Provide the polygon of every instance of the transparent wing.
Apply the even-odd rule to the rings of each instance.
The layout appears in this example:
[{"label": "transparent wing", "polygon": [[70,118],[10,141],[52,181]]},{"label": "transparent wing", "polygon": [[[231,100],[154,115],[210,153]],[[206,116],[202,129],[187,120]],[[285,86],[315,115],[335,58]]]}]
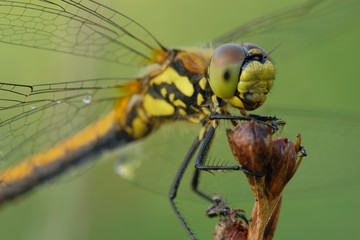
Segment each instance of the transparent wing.
[{"label": "transparent wing", "polygon": [[[29,0],[27,1],[0,1],[0,41],[11,44],[56,51],[133,66],[150,63],[154,55],[155,50],[164,49],[146,29],[128,17],[93,0],[69,1],[56,0],[52,1],[42,0]],[[73,135],[99,119],[112,109],[116,101],[120,100],[124,94],[131,94],[131,90],[127,89],[123,83],[132,79],[107,78],[83,80],[69,82],[63,81],[56,83],[33,85],[6,83],[0,83],[0,150],[1,170],[31,156],[36,153],[49,148]]]},{"label": "transparent wing", "polygon": [[336,189],[344,189],[359,184],[360,178],[358,172],[360,165],[358,158],[360,151],[358,147],[358,134],[360,131],[360,126],[358,123],[360,119],[360,111],[348,111],[344,110],[332,111],[326,111],[319,109],[304,110],[294,107],[292,109],[277,107],[269,107],[265,113],[276,112],[277,116],[281,116],[288,122],[284,128],[280,133],[281,137],[286,137],[293,141],[296,141],[296,135],[300,133],[302,136],[302,144],[310,154],[304,160],[294,178],[287,188],[287,191],[293,195],[314,195],[319,194],[331,195],[335,193]]},{"label": "transparent wing", "polygon": [[5,0],[0,2],[0,41],[7,43],[62,52],[119,63],[126,65],[138,65],[153,59],[151,54],[153,50],[162,48],[159,42],[143,27],[136,22],[124,15],[97,2],[90,0],[31,0],[17,1]]},{"label": "transparent wing", "polygon": [[27,158],[36,153],[48,148],[65,139],[102,117],[114,106],[116,100],[120,100],[125,93],[129,94],[128,90],[123,87],[124,79],[113,79],[96,79],[61,83],[34,85],[35,86],[4,83],[0,83],[0,133],[1,169]]},{"label": "transparent wing", "polygon": [[216,47],[222,44],[232,42],[251,42],[257,44],[270,51],[275,49],[274,53],[277,57],[293,51],[297,48],[303,47],[304,49],[313,47],[314,42],[325,41],[330,38],[337,36],[350,29],[353,24],[359,22],[360,18],[357,13],[360,3],[354,0],[339,1],[333,0],[310,0],[303,4],[275,13],[269,15],[251,22],[243,24],[208,43],[208,46]]}]

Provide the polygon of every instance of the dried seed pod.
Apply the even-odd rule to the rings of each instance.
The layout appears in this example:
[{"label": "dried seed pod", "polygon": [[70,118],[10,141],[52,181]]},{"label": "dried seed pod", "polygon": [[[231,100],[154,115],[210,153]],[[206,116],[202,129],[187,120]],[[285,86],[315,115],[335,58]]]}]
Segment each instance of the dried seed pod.
[{"label": "dried seed pod", "polygon": [[[273,141],[273,155],[268,170],[266,174],[266,183],[268,183],[268,187],[267,189],[268,194],[279,195],[283,190],[286,185],[289,181],[294,175],[300,163],[302,158],[301,157],[297,163],[297,156],[300,149],[296,148],[292,142],[286,138],[281,138]],[[298,135],[298,139],[299,145],[301,140],[300,135]]]},{"label": "dried seed pod", "polygon": [[[248,229],[248,234],[247,239],[272,239],[274,234],[279,216],[281,205],[283,189],[296,172],[301,162],[302,158],[306,153],[304,149],[300,146],[301,142],[301,136],[297,135],[297,140],[295,144],[286,138],[278,138],[276,135],[272,141],[272,133],[271,129],[263,124],[252,122],[239,124],[233,131],[227,129],[227,135],[230,147],[236,159],[242,168],[246,169],[245,173],[254,195],[256,201],[254,205]],[[297,162],[299,150],[302,154]]]},{"label": "dried seed pod", "polygon": [[245,124],[238,124],[234,130],[227,129],[227,135],[230,147],[235,158],[239,162],[240,166],[252,172],[257,173],[263,173],[267,166],[271,158],[272,154],[272,148],[271,129],[264,126],[253,121]]}]

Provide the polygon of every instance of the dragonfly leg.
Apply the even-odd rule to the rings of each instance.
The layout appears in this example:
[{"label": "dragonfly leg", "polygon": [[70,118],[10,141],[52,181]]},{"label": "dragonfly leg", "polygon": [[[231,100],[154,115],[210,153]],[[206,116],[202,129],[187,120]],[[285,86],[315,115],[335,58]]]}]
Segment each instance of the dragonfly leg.
[{"label": "dragonfly leg", "polygon": [[[192,190],[202,197],[207,200],[212,201],[212,198],[208,196],[204,193],[198,190],[198,182],[201,170],[210,171],[219,171],[240,170],[247,173],[257,176],[263,176],[266,171],[259,173],[253,172],[239,166],[210,166],[204,165],[204,160],[206,156],[207,151],[211,144],[212,139],[215,131],[215,127],[211,126],[208,130],[204,138],[199,152],[196,158],[195,166],[195,170],[192,181]],[[184,173],[188,165],[199,146],[200,145],[200,141],[199,137],[196,137],[186,156],[181,165],[173,181],[172,185],[170,189],[169,196],[170,203],[175,213],[183,226],[191,238],[192,239],[196,239],[175,204],[175,200],[180,183]],[[268,118],[274,121],[270,124],[262,120],[267,120],[267,118],[261,116],[259,120],[253,117],[240,116],[222,115],[211,115],[209,119],[222,119],[234,121],[237,120],[243,120],[248,121],[255,120],[268,126],[275,131],[278,129],[278,125],[275,123],[280,119],[274,118]]]},{"label": "dragonfly leg", "polygon": [[[196,166],[195,164],[195,169],[192,180],[191,187],[192,185],[192,190],[201,197],[210,202],[214,201],[212,200],[214,199],[198,189],[199,180],[200,174],[200,170],[196,168]],[[212,139],[215,128],[213,127],[211,127],[208,131],[206,135],[205,134],[204,142],[202,145],[203,147],[205,142],[207,146],[204,151],[203,149],[204,155],[206,155],[206,151],[208,148]],[[202,165],[205,158],[205,156],[203,156],[200,160],[200,165]]]},{"label": "dragonfly leg", "polygon": [[285,124],[286,122],[283,120],[279,118],[270,116],[266,116],[254,114],[249,114],[248,116],[252,118],[266,122],[267,121],[273,122],[281,124]]},{"label": "dragonfly leg", "polygon": [[276,131],[279,129],[279,125],[281,126],[285,125],[285,121],[281,119],[276,117],[264,116],[260,115],[250,114],[247,116],[238,116],[226,115],[210,114],[209,116],[210,120],[228,120],[233,121],[237,120],[248,121],[256,121],[269,127],[274,131]]},{"label": "dragonfly leg", "polygon": [[212,202],[212,198],[198,189],[199,178],[200,176],[200,171],[197,169],[195,169],[192,180],[192,190],[201,197],[211,202]]},{"label": "dragonfly leg", "polygon": [[198,148],[200,144],[200,142],[199,137],[196,137],[181,165],[173,181],[172,185],[170,189],[169,196],[170,203],[174,211],[184,228],[191,238],[192,240],[196,239],[185,221],[177,207],[174,200],[175,200],[180,183],[184,173],[190,161]]},{"label": "dragonfly leg", "polygon": [[[204,161],[206,157],[207,151],[211,144],[211,141],[213,137],[215,130],[215,128],[211,126],[205,136],[203,142],[201,146],[195,162],[195,167],[197,170],[210,171],[237,171],[239,170],[252,175],[260,177],[264,175],[266,171],[266,168],[263,172],[257,173],[258,172],[253,172],[237,165],[231,166],[212,166],[204,165]],[[193,179],[193,183],[197,183],[199,181]],[[200,176],[196,176],[197,179]],[[197,186],[194,188],[197,189]]]},{"label": "dragonfly leg", "polygon": [[[210,146],[211,144],[211,140],[214,134],[215,128],[211,127],[205,136],[204,141],[198,154],[196,160],[197,164],[195,164],[196,169],[195,170],[193,175],[192,184],[192,190],[201,197],[211,202],[213,202],[213,198],[204,193],[198,189],[199,178],[201,173],[202,168],[198,169],[196,166],[205,167],[207,166],[203,166],[203,162],[206,156],[207,150]],[[246,217],[243,213],[237,212],[236,214],[248,224],[248,221]],[[237,166],[237,170],[242,170],[248,172],[250,171],[244,169]],[[264,174],[263,172],[262,175]]]}]

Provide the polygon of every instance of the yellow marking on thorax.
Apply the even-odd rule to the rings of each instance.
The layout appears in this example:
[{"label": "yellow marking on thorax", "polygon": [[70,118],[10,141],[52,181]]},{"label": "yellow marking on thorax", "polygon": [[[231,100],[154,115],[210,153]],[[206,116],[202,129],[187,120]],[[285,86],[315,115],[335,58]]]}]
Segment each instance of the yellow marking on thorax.
[{"label": "yellow marking on thorax", "polygon": [[142,121],[147,121],[148,120],[148,116],[147,115],[142,108],[138,108],[137,112],[139,117],[140,117],[140,119],[144,120]]},{"label": "yellow marking on thorax", "polygon": [[204,115],[203,119],[205,116],[209,116],[211,113],[211,112],[208,108],[204,107],[201,109]]},{"label": "yellow marking on thorax", "polygon": [[160,90],[162,97],[165,97],[167,93],[167,90],[164,88],[163,88]]},{"label": "yellow marking on thorax", "polygon": [[144,98],[143,105],[145,110],[149,116],[168,116],[174,114],[175,110],[175,108],[170,104],[163,99],[156,99],[151,96],[152,95],[146,94]]},{"label": "yellow marking on thorax", "polygon": [[202,90],[206,90],[205,89],[207,83],[207,79],[204,77],[200,79],[199,84],[199,85]]},{"label": "yellow marking on thorax", "polygon": [[181,76],[172,68],[170,67],[163,72],[157,76],[150,80],[150,86],[164,84],[162,83],[170,84],[174,84],[179,91],[181,91],[184,95],[189,97],[192,96],[195,90],[192,84],[187,77]]},{"label": "yellow marking on thorax", "polygon": [[198,123],[196,124],[200,123],[200,118],[191,117],[187,119],[189,120],[189,121],[193,123]]},{"label": "yellow marking on thorax", "polygon": [[186,108],[186,104],[182,101],[179,99],[177,99],[173,101],[174,105],[180,107]]},{"label": "yellow marking on thorax", "polygon": [[180,115],[185,116],[187,115],[187,113],[184,109],[180,109],[178,110],[180,114]]},{"label": "yellow marking on thorax", "polygon": [[202,94],[198,93],[197,98],[197,105],[199,106],[204,102],[204,98],[203,98]]},{"label": "yellow marking on thorax", "polygon": [[132,127],[131,131],[132,135],[133,138],[137,139],[141,137],[147,132],[148,128],[146,124],[143,120],[139,118],[135,118],[132,122]]}]

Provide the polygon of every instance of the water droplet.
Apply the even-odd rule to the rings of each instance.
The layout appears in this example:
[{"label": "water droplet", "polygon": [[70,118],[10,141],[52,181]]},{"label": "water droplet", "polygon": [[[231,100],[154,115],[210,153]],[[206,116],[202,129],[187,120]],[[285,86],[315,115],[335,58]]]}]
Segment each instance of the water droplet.
[{"label": "water droplet", "polygon": [[82,101],[86,104],[90,104],[92,100],[92,98],[89,94],[88,96],[85,96]]},{"label": "water droplet", "polygon": [[129,181],[132,181],[135,177],[134,169],[131,166],[127,165],[120,164],[115,167],[115,172],[121,176],[125,179]]},{"label": "water droplet", "polygon": [[131,146],[131,145],[121,149],[122,151],[118,153],[117,154],[116,156],[118,159],[115,166],[115,172],[121,176],[125,179],[129,181],[133,181],[136,177],[138,168],[140,167],[144,158],[143,152],[141,146]]}]

